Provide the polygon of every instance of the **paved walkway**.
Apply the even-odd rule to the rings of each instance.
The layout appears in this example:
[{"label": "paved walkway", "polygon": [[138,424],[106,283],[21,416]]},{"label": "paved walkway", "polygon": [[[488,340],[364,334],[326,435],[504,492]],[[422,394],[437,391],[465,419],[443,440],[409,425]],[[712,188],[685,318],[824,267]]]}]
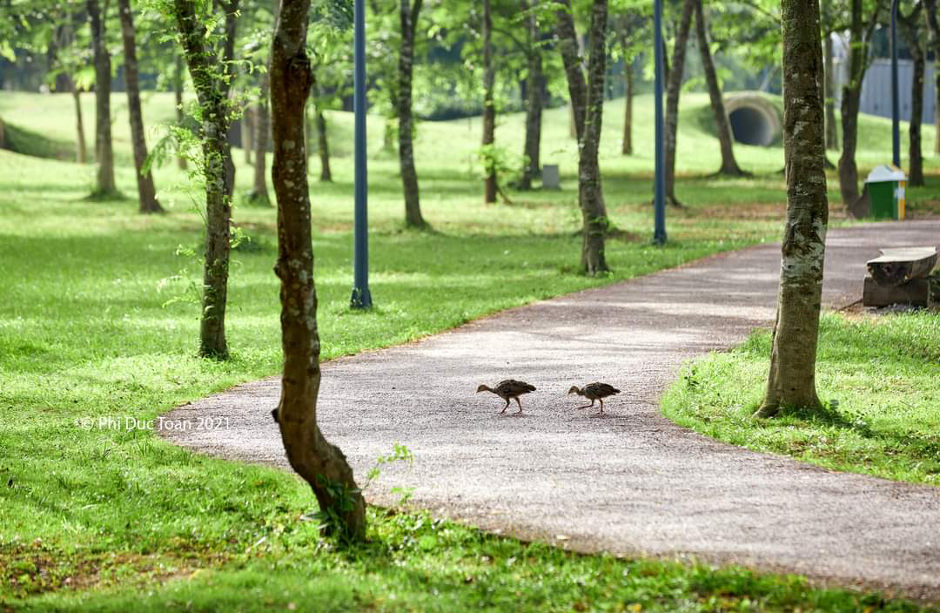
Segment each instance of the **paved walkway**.
[{"label": "paved walkway", "polygon": [[[671,423],[658,412],[657,399],[686,359],[741,342],[755,327],[773,322],[780,257],[779,246],[767,245],[722,255],[638,279],[513,309],[416,343],[326,363],[318,413],[324,433],[344,450],[359,477],[398,441],[407,445],[416,455],[412,468],[387,468],[366,496],[376,504],[394,504],[391,486],[414,486],[413,503],[440,515],[526,539],[542,540],[585,551],[605,550],[623,555],[690,556],[713,562],[733,562],[764,570],[790,571],[839,584],[888,589],[936,602],[939,588],[939,489],[828,471],[781,457],[761,454],[717,442]],[[181,446],[218,456],[286,466],[279,433],[269,414],[279,399],[279,379],[270,377],[175,410],[174,417],[228,416],[230,429],[166,434]],[[861,296],[865,260],[878,255],[877,247],[938,244],[937,221],[883,224],[830,231],[826,260],[825,303],[833,307],[849,304]],[[609,403],[606,419],[575,411],[577,400],[564,394],[571,384],[604,379],[624,392]],[[524,378],[538,389],[523,399],[524,415],[496,415],[503,403],[491,395],[474,393],[478,384],[508,377]]]}]

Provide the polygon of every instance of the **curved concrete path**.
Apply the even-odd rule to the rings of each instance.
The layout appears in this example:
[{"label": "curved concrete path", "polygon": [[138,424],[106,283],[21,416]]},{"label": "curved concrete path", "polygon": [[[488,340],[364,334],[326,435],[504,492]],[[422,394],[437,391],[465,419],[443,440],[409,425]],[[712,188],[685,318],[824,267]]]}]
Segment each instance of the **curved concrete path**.
[{"label": "curved concrete path", "polygon": [[[659,414],[657,399],[686,359],[740,342],[756,327],[773,322],[780,254],[778,245],[766,245],[718,256],[602,289],[590,290],[510,310],[411,344],[325,363],[318,418],[327,437],[342,447],[360,478],[396,441],[406,444],[416,455],[412,467],[388,467],[366,495],[375,504],[395,504],[391,486],[414,487],[413,504],[484,529],[587,551],[656,556],[690,556],[713,562],[732,562],[764,570],[797,572],[822,581],[887,590],[937,602],[939,583],[939,490],[850,474],[837,474],[783,457],[762,454],[720,443],[671,423]],[[279,378],[253,382],[175,410],[171,417],[228,416],[229,428],[163,433],[181,446],[216,456],[286,466],[279,433],[269,414],[279,399]],[[878,255],[877,247],[938,244],[938,222],[896,223],[832,230],[826,254],[825,303],[841,307],[860,298],[867,259]],[[624,392],[610,402],[606,419],[573,410],[578,400],[564,395],[570,385],[600,379],[616,385]],[[523,399],[525,414],[497,416],[503,402],[489,394],[474,395],[477,384],[516,376],[538,387]]]}]

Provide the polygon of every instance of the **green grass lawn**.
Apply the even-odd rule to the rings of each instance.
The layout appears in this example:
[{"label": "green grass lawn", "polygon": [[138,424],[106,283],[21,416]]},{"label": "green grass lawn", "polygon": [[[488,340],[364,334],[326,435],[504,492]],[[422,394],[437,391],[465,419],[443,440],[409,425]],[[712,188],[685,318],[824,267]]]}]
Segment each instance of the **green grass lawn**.
[{"label": "green grass lawn", "polygon": [[[134,199],[90,202],[94,167],[0,151],[0,254],[5,280],[0,292],[0,609],[182,609],[285,609],[290,601],[302,609],[632,609],[636,603],[643,609],[907,609],[914,605],[844,592],[812,589],[799,579],[757,575],[744,570],[576,556],[546,547],[488,536],[452,524],[434,525],[422,515],[390,516],[371,509],[370,545],[353,552],[338,552],[297,517],[315,504],[307,488],[289,473],[198,457],[165,443],[146,430],[83,429],[81,419],[119,416],[149,420],[173,406],[279,370],[281,359],[273,209],[235,204],[234,219],[255,240],[236,253],[231,272],[227,329],[232,359],[224,363],[197,359],[198,307],[187,300],[200,276],[198,264],[181,252],[201,244],[200,194],[172,164],[155,171],[166,216],[140,216]],[[641,240],[611,240],[606,253],[615,273],[599,280],[575,274],[579,249],[575,151],[563,108],[545,114],[544,161],[562,163],[563,189],[557,192],[510,193],[514,205],[484,206],[473,156],[479,140],[479,120],[420,124],[416,146],[424,213],[436,232],[403,232],[401,191],[395,155],[373,149],[370,160],[371,285],[376,309],[358,314],[348,309],[351,286],[352,166],[348,145],[351,121],[345,113],[332,114],[335,184],[312,184],[320,331],[325,359],[405,342],[511,306],[640,275],[720,251],[778,238],[783,220],[782,150],[738,147],[740,160],[756,177],[732,180],[707,177],[719,164],[714,140],[686,119],[681,132],[679,194],[689,207],[668,213],[669,244],[662,249],[649,245],[652,141],[649,97],[637,100],[639,155],[623,158],[613,137],[601,157],[609,212],[616,225]],[[73,121],[70,97],[0,93],[0,114],[6,122],[69,146]],[[123,94],[114,96],[118,188],[136,196]],[[174,115],[169,95],[146,95],[145,119],[151,126]],[[930,186],[908,196],[930,210],[937,208],[937,158],[929,158]],[[497,141],[521,144],[521,116],[503,118]],[[236,151],[238,193],[250,188],[251,171]],[[618,134],[619,103],[606,106],[606,134]],[[702,94],[684,97],[685,118],[708,102]],[[863,164],[883,162],[882,151],[862,150]],[[887,122],[867,119],[863,124],[887,136]],[[85,96],[86,125],[91,125],[93,97]],[[370,118],[371,134],[381,134],[381,118]]]},{"label": "green grass lawn", "polygon": [[727,353],[714,353],[689,365],[661,400],[665,414],[678,423],[718,439],[755,450],[783,454],[838,471],[853,471],[891,479],[939,486],[939,324],[939,314],[923,311],[914,313],[849,319],[837,313],[824,316],[821,323],[817,369],[818,393],[827,406],[823,413],[786,412],[768,421],[750,418],[762,401],[769,362],[771,337],[769,331],[755,332],[743,345]]}]

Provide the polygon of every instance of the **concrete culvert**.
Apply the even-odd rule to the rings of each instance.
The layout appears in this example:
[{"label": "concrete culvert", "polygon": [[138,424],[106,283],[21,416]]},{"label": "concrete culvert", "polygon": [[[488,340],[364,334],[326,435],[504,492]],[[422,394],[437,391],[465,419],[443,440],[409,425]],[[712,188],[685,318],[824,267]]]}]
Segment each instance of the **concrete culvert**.
[{"label": "concrete culvert", "polygon": [[728,96],[725,101],[725,106],[734,140],[740,143],[759,146],[769,146],[778,142],[781,138],[782,124],[780,113],[776,106],[758,93],[739,93]]}]

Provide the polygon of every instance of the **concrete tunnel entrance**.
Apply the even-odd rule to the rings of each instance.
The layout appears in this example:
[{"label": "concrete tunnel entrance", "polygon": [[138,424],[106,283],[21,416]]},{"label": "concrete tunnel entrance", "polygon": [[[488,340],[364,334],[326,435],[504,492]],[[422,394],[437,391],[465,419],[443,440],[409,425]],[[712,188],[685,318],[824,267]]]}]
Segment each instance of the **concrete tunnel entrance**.
[{"label": "concrete tunnel entrance", "polygon": [[731,130],[735,141],[744,144],[756,146],[770,146],[780,139],[781,133],[781,118],[777,108],[761,95],[749,93],[738,93],[728,97],[725,102]]}]

